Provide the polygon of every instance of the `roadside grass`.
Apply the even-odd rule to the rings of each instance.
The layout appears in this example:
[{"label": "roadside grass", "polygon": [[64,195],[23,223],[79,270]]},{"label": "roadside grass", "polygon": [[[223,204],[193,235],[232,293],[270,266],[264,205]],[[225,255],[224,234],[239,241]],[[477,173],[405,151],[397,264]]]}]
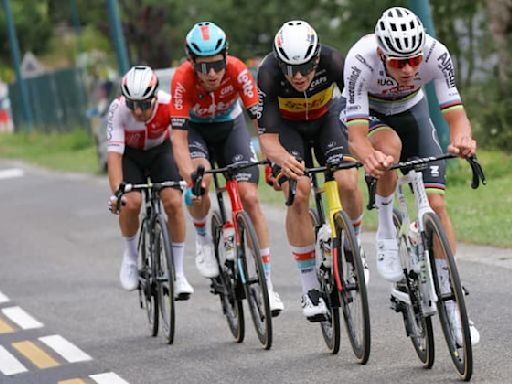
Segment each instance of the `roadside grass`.
[{"label": "roadside grass", "polygon": [[[469,165],[465,161],[451,160],[448,169],[448,179],[446,197],[448,208],[457,234],[458,240],[471,243],[504,247],[512,247],[512,155],[501,152],[484,150],[477,152],[487,178],[487,184],[476,190],[470,189],[471,173]],[[18,134],[0,134],[0,158],[24,160],[42,167],[65,172],[99,173],[95,146],[93,139],[86,131],[77,129],[68,133],[53,133],[37,132]],[[264,183],[263,177],[260,177],[260,200],[265,203],[284,207],[284,197],[282,192],[277,192]],[[364,210],[364,229],[375,230],[377,221],[375,210]],[[365,206],[367,202],[366,188],[361,172],[360,187],[363,193]]]}]

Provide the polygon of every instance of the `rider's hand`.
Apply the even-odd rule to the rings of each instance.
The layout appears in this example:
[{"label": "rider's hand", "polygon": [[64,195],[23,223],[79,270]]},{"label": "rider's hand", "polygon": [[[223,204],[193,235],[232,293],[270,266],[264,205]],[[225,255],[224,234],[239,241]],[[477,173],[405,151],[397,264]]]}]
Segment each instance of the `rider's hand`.
[{"label": "rider's hand", "polygon": [[454,137],[448,146],[448,151],[453,154],[458,155],[461,157],[465,158],[475,153],[476,149],[476,141],[471,138],[471,136],[465,135]]},{"label": "rider's hand", "polygon": [[[109,199],[108,204],[109,211],[113,214],[118,215],[120,210],[120,206],[118,205],[118,198],[117,194],[112,194]],[[121,196],[121,203],[120,205],[123,206],[126,204],[126,200],[125,196]]]},{"label": "rider's hand", "polygon": [[197,196],[193,194],[193,190],[192,186],[187,186],[185,189],[183,196],[184,196],[184,201],[187,206],[198,205],[201,201],[202,196]]},{"label": "rider's hand", "polygon": [[296,179],[304,173],[305,166],[303,162],[298,161],[293,155],[287,153],[286,157],[280,162],[281,173],[289,177]]},{"label": "rider's hand", "polygon": [[380,151],[373,151],[362,161],[364,165],[366,173],[376,178],[378,178],[386,172],[388,167],[392,165],[394,160],[393,157],[386,154]]},{"label": "rider's hand", "polygon": [[273,168],[271,164],[266,164],[265,167],[265,182],[272,187],[273,187],[273,189],[277,191],[282,190],[282,189],[273,173]]}]

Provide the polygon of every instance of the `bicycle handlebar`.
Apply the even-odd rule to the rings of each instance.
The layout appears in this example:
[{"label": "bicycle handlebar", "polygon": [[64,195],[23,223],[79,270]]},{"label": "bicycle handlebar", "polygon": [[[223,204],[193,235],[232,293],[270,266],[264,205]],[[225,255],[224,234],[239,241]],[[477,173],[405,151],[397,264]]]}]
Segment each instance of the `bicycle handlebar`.
[{"label": "bicycle handlebar", "polygon": [[117,199],[117,210],[119,210],[121,206],[121,199],[123,195],[129,192],[135,191],[139,191],[152,189],[156,191],[159,191],[164,188],[169,187],[176,187],[178,186],[182,189],[186,187],[186,183],[183,181],[176,182],[174,181],[164,181],[155,183],[151,182],[140,184],[136,184],[121,182],[118,189],[114,194]]},{"label": "bicycle handlebar", "polygon": [[[421,158],[397,163],[389,167],[388,170],[403,169],[407,169],[412,168],[419,171],[423,165],[433,162],[448,159],[458,158],[459,156],[450,153],[446,153],[441,155]],[[486,186],[486,179],[481,165],[478,161],[476,155],[472,155],[464,159],[471,165],[472,176],[471,187],[473,189],[479,188],[480,182]],[[369,175],[365,175],[365,181],[367,185],[369,197],[369,201],[367,207],[368,210],[375,208],[375,196],[377,179]]]}]

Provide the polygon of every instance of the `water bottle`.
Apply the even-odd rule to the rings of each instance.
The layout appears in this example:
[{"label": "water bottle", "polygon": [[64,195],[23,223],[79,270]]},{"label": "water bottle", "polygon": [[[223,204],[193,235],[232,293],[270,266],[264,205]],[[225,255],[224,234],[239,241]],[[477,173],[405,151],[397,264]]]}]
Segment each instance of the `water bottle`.
[{"label": "water bottle", "polygon": [[224,248],[226,260],[234,260],[236,251],[235,248],[235,229],[232,222],[228,220],[223,228],[223,234]]},{"label": "water bottle", "polygon": [[420,270],[420,266],[418,265],[418,261],[420,246],[419,248],[420,241],[418,229],[418,225],[416,221],[415,221],[410,224],[409,229],[408,235],[411,248],[410,249],[410,258],[413,270],[418,273]]},{"label": "water bottle", "polygon": [[327,224],[323,224],[319,230],[317,236],[317,245],[316,249],[320,254],[317,255],[317,259],[321,265],[322,265],[326,268],[331,268],[332,264],[332,259],[331,236],[331,227]]}]

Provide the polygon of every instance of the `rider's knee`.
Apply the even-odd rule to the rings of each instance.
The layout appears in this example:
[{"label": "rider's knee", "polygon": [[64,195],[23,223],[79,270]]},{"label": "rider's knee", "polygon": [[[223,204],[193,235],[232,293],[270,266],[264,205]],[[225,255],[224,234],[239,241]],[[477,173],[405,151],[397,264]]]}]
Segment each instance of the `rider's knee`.
[{"label": "rider's knee", "polygon": [[172,190],[162,196],[162,204],[165,211],[167,215],[174,214],[181,212],[183,208],[182,199],[182,194],[176,190]]},{"label": "rider's knee", "polygon": [[246,189],[242,192],[241,190],[240,193],[240,197],[241,197],[244,208],[248,210],[256,209],[259,205],[259,200],[257,190],[256,188],[249,188],[251,189]]},{"label": "rider's knee", "polygon": [[339,185],[341,194],[353,195],[359,191],[358,182],[358,174],[356,170],[349,170],[347,171],[340,171],[335,173],[335,179]]},{"label": "rider's knee", "polygon": [[445,199],[443,194],[433,193],[428,193],[429,203],[432,209],[438,214],[447,212],[446,211],[446,206]]},{"label": "rider's knee", "polygon": [[130,193],[125,195],[125,202],[122,208],[125,212],[128,212],[138,214],[140,211],[141,206],[142,202],[142,197],[140,193]]}]

